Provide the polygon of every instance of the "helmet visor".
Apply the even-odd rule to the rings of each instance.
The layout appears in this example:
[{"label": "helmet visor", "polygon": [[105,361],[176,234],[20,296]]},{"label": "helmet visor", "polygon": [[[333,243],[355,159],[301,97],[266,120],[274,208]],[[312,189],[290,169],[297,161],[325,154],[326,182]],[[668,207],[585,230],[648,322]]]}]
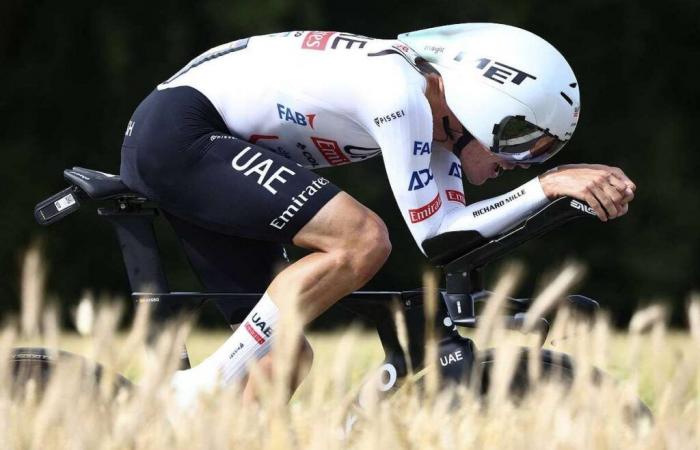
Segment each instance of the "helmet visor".
[{"label": "helmet visor", "polygon": [[494,127],[492,151],[506,160],[518,163],[541,163],[555,155],[568,142],[559,139],[555,136],[529,122],[522,116],[508,116]]}]

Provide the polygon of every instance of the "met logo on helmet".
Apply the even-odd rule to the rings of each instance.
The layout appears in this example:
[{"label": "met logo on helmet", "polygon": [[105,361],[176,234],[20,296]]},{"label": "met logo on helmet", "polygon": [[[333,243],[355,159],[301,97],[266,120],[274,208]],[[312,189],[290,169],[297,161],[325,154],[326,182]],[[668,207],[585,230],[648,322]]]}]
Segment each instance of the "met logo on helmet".
[{"label": "met logo on helmet", "polygon": [[[513,67],[487,58],[481,58],[476,61],[476,68],[483,71],[482,75],[487,78],[492,80],[500,84],[505,84],[506,80],[514,84],[519,85],[525,80],[529,78],[533,80],[538,78],[535,76]],[[455,59],[459,61],[461,58],[461,52]]]}]

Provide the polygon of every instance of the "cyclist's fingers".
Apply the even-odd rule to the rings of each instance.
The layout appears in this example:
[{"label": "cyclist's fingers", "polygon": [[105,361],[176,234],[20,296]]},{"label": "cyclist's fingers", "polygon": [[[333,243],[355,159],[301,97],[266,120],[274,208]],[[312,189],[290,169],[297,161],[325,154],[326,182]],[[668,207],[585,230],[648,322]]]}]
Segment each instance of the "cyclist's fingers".
[{"label": "cyclist's fingers", "polygon": [[613,186],[622,196],[622,202],[627,203],[633,200],[635,196],[635,190],[627,184],[615,176],[614,175],[610,175],[608,180],[609,184]]},{"label": "cyclist's fingers", "polygon": [[613,174],[608,174],[607,179],[608,183],[613,186],[619,191],[623,193],[627,190],[629,186],[622,180]]},{"label": "cyclist's fingers", "polygon": [[635,197],[634,191],[630,189],[629,189],[624,192],[623,203],[626,204],[633,200]]},{"label": "cyclist's fingers", "polygon": [[[590,188],[592,192],[596,198],[603,207],[604,208],[608,218],[615,218],[617,215],[617,208],[614,201],[609,192],[605,189],[605,185],[601,186],[595,185]],[[609,186],[611,185],[607,185],[610,191],[616,191]]]},{"label": "cyclist's fingers", "polygon": [[604,209],[599,202],[596,197],[591,190],[589,190],[583,195],[584,199],[593,210],[601,221],[606,222],[607,220],[607,215]]},{"label": "cyclist's fingers", "polygon": [[605,192],[610,198],[615,205],[616,213],[615,217],[619,217],[623,215],[622,210],[623,206],[626,204],[625,199],[626,196],[624,192],[621,192],[611,185],[607,185],[603,187]]},{"label": "cyclist's fingers", "polygon": [[[617,194],[613,194],[610,190],[607,190],[610,194],[614,202],[619,206],[622,202],[626,203],[634,199],[634,191],[629,184],[617,176],[609,170],[605,170],[605,174],[594,179],[594,180],[599,186],[604,187],[609,185],[619,192],[619,197]],[[612,170],[616,168],[608,168]]]},{"label": "cyclist's fingers", "polygon": [[614,176],[622,181],[629,186],[634,186],[634,184],[628,176],[624,172],[624,171],[617,167],[600,164],[590,164],[589,167],[596,170],[600,170],[606,172],[606,173]]},{"label": "cyclist's fingers", "polygon": [[632,191],[636,191],[636,186],[634,182],[620,169],[616,167],[609,167],[609,171],[612,175],[620,180],[625,183],[627,187],[629,187]]},{"label": "cyclist's fingers", "polygon": [[629,207],[627,203],[624,203],[620,209],[618,217],[625,215],[628,211],[628,209]]},{"label": "cyclist's fingers", "polygon": [[610,198],[618,209],[623,203],[626,195],[624,190],[621,191],[617,189],[617,187],[610,184],[604,184],[602,187],[605,192]]}]

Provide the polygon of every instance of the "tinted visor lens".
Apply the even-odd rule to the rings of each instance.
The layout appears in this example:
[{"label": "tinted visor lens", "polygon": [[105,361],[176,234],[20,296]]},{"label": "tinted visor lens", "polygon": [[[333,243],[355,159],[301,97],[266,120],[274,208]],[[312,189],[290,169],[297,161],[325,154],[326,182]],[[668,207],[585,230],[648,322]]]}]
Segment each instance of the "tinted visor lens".
[{"label": "tinted visor lens", "polygon": [[567,142],[562,141],[536,126],[528,122],[521,116],[508,116],[496,126],[494,137],[494,144],[490,150],[507,160],[522,163],[538,163],[546,161],[559,151]]}]

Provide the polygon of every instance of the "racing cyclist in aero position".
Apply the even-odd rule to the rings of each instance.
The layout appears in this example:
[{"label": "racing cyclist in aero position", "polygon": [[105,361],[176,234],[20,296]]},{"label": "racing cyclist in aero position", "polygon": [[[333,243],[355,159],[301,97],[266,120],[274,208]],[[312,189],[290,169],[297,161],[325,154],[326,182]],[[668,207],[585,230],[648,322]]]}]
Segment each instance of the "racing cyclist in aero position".
[{"label": "racing cyclist in aero position", "polygon": [[[217,351],[195,367],[175,373],[172,384],[180,401],[189,405],[203,389],[245,381],[244,398],[254,399],[252,380],[246,380],[247,365],[258,359],[264,371],[272,370],[269,352],[279,320],[279,305],[295,301],[306,324],[341,298],[364,285],[383,266],[392,247],[382,219],[312,169],[356,162],[381,154],[395,200],[419,248],[426,239],[449,231],[476,230],[486,237],[496,236],[559,196],[570,196],[587,202],[603,222],[625,214],[636,187],[619,168],[590,164],[560,166],[499,197],[466,204],[462,178],[477,186],[507,170],[543,162],[559,151],[571,137],[579,117],[579,85],[571,68],[555,47],[528,31],[500,24],[458,24],[403,34],[396,40],[375,39],[341,32],[296,31],[241,39],[206,51],[156,88],[137,108],[127,126],[122,150],[121,177],[129,188],[157,201],[180,239],[192,266],[208,291],[266,292],[230,337]],[[275,274],[273,270],[282,257],[282,245],[291,243],[312,252]],[[304,341],[302,354],[310,360],[310,346]],[[221,310],[230,319],[231,314],[222,303]]]}]

